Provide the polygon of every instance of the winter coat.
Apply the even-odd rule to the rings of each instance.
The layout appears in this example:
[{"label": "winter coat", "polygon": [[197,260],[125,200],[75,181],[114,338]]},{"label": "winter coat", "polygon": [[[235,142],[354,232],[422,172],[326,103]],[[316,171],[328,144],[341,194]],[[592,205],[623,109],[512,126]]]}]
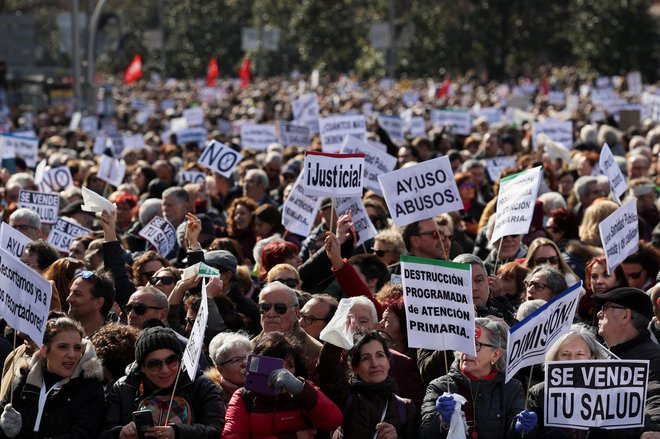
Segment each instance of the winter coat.
[{"label": "winter coat", "polygon": [[[224,425],[225,407],[221,396],[214,383],[203,375],[199,375],[191,382],[187,373],[182,371],[178,381],[169,421],[173,424],[177,439],[196,438],[218,438]],[[104,423],[104,438],[118,438],[122,428],[132,421],[132,413],[137,410],[146,409],[152,410],[155,416],[158,411],[167,412],[171,393],[171,389],[157,389],[149,381],[145,379],[141,371],[137,366],[133,365],[128,375],[119,379],[108,394],[106,412]]]},{"label": "winter coat", "polygon": [[471,380],[458,370],[458,363],[454,362],[448,376],[437,378],[429,384],[422,408],[422,419],[420,431],[420,438],[443,438],[447,436],[448,430],[441,427],[440,415],[436,410],[436,399],[447,391],[447,381],[449,377],[450,393],[458,393],[465,397],[472,406],[472,415],[466,414],[466,419],[471,430],[476,427],[479,439],[501,439],[506,437],[515,438],[521,436],[514,430],[515,418],[525,407],[525,399],[522,385],[517,379],[512,379],[506,384],[504,374],[497,372],[493,378],[481,380]]},{"label": "winter coat", "polygon": [[242,388],[234,392],[227,410],[226,422],[222,437],[230,439],[251,438],[296,437],[296,432],[303,430],[312,429],[331,431],[339,427],[342,423],[343,418],[340,409],[309,381],[304,381],[303,391],[299,395],[293,396],[287,392],[276,396],[260,395]]},{"label": "winter coat", "polygon": [[[22,415],[22,430],[16,438],[20,439],[35,438],[81,439],[85,438],[96,439],[100,431],[104,409],[103,372],[101,361],[97,357],[91,342],[83,338],[84,353],[71,377],[63,380],[53,386],[47,394],[43,407],[38,432],[33,431],[37,419],[41,388],[44,384],[44,369],[47,362],[38,350],[32,357],[28,366],[25,362],[18,367],[13,394],[13,406]],[[8,393],[3,402],[3,406],[11,401]],[[0,429],[0,437],[5,438],[4,434]]]}]

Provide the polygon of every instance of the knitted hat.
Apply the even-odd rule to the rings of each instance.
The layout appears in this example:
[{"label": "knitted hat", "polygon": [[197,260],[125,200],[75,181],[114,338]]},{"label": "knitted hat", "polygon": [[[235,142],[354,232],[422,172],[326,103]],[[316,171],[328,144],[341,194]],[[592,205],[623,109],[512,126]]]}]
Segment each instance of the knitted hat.
[{"label": "knitted hat", "polygon": [[135,349],[135,358],[138,365],[142,366],[146,357],[152,352],[161,349],[171,349],[177,356],[182,357],[182,350],[177,337],[173,331],[169,328],[159,327],[147,328],[142,331],[137,341]]}]

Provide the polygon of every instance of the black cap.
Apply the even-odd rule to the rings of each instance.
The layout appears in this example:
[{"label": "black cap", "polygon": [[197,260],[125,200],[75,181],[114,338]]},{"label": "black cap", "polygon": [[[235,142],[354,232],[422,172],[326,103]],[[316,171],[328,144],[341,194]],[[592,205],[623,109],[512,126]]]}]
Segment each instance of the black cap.
[{"label": "black cap", "polygon": [[233,254],[225,250],[214,250],[208,252],[204,255],[205,263],[210,266],[225,271],[229,271],[236,275],[237,260]]},{"label": "black cap", "polygon": [[90,212],[82,210],[83,201],[74,201],[63,208],[59,211],[60,216],[70,216],[78,213],[82,213],[94,216],[94,212]]},{"label": "black cap", "polygon": [[142,366],[146,357],[152,352],[161,349],[170,349],[181,358],[182,356],[182,350],[175,333],[170,328],[158,327],[144,329],[141,333],[136,343],[135,354],[136,363],[140,366]]},{"label": "black cap", "polygon": [[601,305],[606,302],[611,302],[625,307],[635,311],[642,315],[650,321],[653,317],[653,309],[650,297],[642,290],[630,287],[622,287],[600,294],[595,294],[591,297]]}]

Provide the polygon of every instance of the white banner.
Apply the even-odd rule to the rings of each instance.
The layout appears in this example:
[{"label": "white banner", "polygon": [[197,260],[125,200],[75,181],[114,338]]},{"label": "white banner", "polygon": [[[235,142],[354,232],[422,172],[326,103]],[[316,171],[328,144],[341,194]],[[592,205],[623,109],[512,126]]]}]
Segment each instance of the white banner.
[{"label": "white banner", "polygon": [[196,127],[192,128],[188,128],[180,130],[175,133],[178,145],[184,145],[188,143],[195,143],[202,147],[204,146],[207,140],[208,134],[207,129],[203,127]]},{"label": "white banner", "polygon": [[324,152],[336,153],[340,150],[346,136],[351,135],[362,140],[366,140],[366,119],[364,115],[342,115],[323,118],[319,119],[319,128],[321,139],[322,148]]},{"label": "white banner", "polygon": [[244,149],[266,150],[270,144],[277,142],[276,128],[274,125],[266,124],[243,124],[240,128],[241,147]]},{"label": "white banner", "polygon": [[495,182],[500,176],[503,170],[511,167],[515,168],[517,165],[515,157],[509,156],[503,156],[501,157],[489,158],[485,159],[487,171],[491,181]]},{"label": "white banner", "polygon": [[52,293],[51,283],[11,254],[0,247],[0,314],[12,328],[27,335],[37,346],[41,346],[48,316]]},{"label": "white banner", "polygon": [[69,221],[63,218],[59,218],[56,224],[52,227],[47,240],[54,247],[59,251],[68,254],[71,241],[77,237],[86,235],[92,233],[92,231],[79,225]]},{"label": "white banner", "polygon": [[209,168],[221,175],[229,179],[235,167],[241,160],[243,156],[239,153],[221,143],[214,140],[207,143],[198,161],[199,164]]},{"label": "white banner", "polygon": [[379,175],[391,172],[396,166],[397,162],[397,158],[390,155],[382,151],[370,143],[349,135],[344,140],[341,150],[341,154],[357,154],[362,153],[365,157],[365,166],[363,176],[363,183],[364,187],[382,195],[381,189],[377,179]]},{"label": "white banner", "polygon": [[513,235],[524,234],[528,233],[531,223],[535,204],[542,175],[542,168],[541,166],[512,175],[501,180],[498,196],[495,224],[492,236],[490,241],[491,245],[504,236]]},{"label": "white banner", "polygon": [[408,346],[437,350],[455,350],[474,356],[476,355],[475,342],[475,314],[472,296],[471,265],[447,261],[401,255],[401,272],[407,321]]},{"label": "white banner", "polygon": [[400,117],[379,115],[377,119],[378,123],[387,133],[392,141],[398,144],[402,144],[404,140],[404,122]]},{"label": "white banner", "polygon": [[206,174],[202,172],[196,171],[179,171],[178,176],[178,181],[182,186],[188,183],[199,183],[205,180]]},{"label": "white banner", "polygon": [[563,144],[568,150],[572,149],[573,143],[573,126],[571,121],[564,122],[552,121],[547,122],[532,122],[532,141],[535,148],[537,145],[537,136],[542,133],[545,133],[551,140]]},{"label": "white banner", "polygon": [[279,122],[279,135],[280,143],[284,145],[299,146],[305,148],[309,147],[311,139],[310,129],[306,126],[301,126],[285,122]]},{"label": "white banner", "polygon": [[346,211],[351,211],[352,219],[356,234],[358,235],[358,239],[354,246],[360,246],[370,239],[376,236],[377,232],[371,221],[365,208],[361,197],[351,197],[347,198],[334,198],[334,203],[335,210],[338,216],[342,214]]},{"label": "white banner", "polygon": [[614,158],[614,157],[609,147],[606,143],[602,147],[599,159],[599,166],[602,173],[608,178],[612,192],[616,197],[616,200],[620,203],[621,196],[627,191],[627,183],[625,178]]},{"label": "white banner", "polygon": [[320,112],[319,111],[318,98],[316,93],[310,93],[299,97],[291,102],[292,107],[293,119],[299,121],[305,122],[318,120]]},{"label": "white banner", "polygon": [[599,231],[602,244],[605,253],[608,271],[610,275],[619,264],[625,260],[628,256],[636,252],[639,248],[639,227],[637,209],[637,198],[631,197],[615,211],[599,224]]},{"label": "white banner", "polygon": [[183,354],[183,362],[187,373],[191,381],[195,380],[201,352],[204,345],[204,338],[206,330],[208,318],[207,288],[206,279],[202,279],[202,286],[199,309],[194,322],[189,339]]},{"label": "white banner", "polygon": [[156,216],[138,232],[138,235],[145,239],[152,244],[158,253],[164,257],[165,257],[176,247],[176,230],[170,222],[161,217]]},{"label": "white banner", "polygon": [[560,336],[568,332],[573,321],[581,291],[582,282],[580,281],[552,299],[516,325],[509,329],[509,337],[507,345],[507,355],[506,378],[507,382],[521,369],[527,366],[544,363],[546,354],[548,350]]},{"label": "white banner", "polygon": [[17,136],[10,133],[0,135],[0,139],[2,154],[2,158],[10,158],[19,157],[25,160],[27,166],[33,168],[37,166],[38,138],[34,137]]},{"label": "white banner", "polygon": [[183,116],[185,119],[188,127],[203,126],[204,124],[204,113],[202,108],[198,107],[183,109]]},{"label": "white banner", "polygon": [[18,258],[20,258],[24,251],[26,245],[33,241],[31,238],[29,238],[19,231],[13,228],[8,224],[3,222],[0,226],[0,245],[4,250]]},{"label": "white banner", "polygon": [[314,196],[306,195],[303,189],[303,174],[301,173],[298,177],[288,196],[283,205],[282,214],[282,225],[290,232],[302,236],[308,236],[313,226],[320,204],[320,198]]},{"label": "white banner", "polygon": [[35,211],[39,216],[43,224],[56,224],[59,214],[59,206],[60,198],[58,194],[53,194],[38,192],[23,190],[19,190],[18,204],[19,208],[26,208]]},{"label": "white banner", "polygon": [[436,215],[464,208],[454,177],[449,160],[446,155],[435,159],[426,161],[416,165],[378,176],[380,186],[392,218],[396,226],[401,227],[413,222],[431,218]]},{"label": "white banner", "polygon": [[127,166],[123,160],[114,159],[106,155],[100,155],[100,162],[97,174],[97,177],[113,186],[117,187],[122,184],[126,171]]},{"label": "white banner", "polygon": [[336,154],[306,151],[305,155],[303,175],[303,187],[306,195],[329,196],[362,197],[363,184],[364,154]]},{"label": "white banner", "polygon": [[449,133],[457,135],[463,135],[467,136],[471,133],[472,115],[468,110],[433,110],[431,114],[431,122],[435,125],[448,128]]},{"label": "white banner", "polygon": [[37,182],[37,178],[35,173],[35,183],[39,186],[39,191],[46,193],[58,192],[74,184],[73,178],[67,165],[55,168],[45,169],[41,177],[39,182]]},{"label": "white banner", "polygon": [[426,130],[425,121],[423,117],[411,117],[410,120],[408,129],[410,133],[413,137],[424,136],[426,135]]},{"label": "white banner", "polygon": [[649,368],[649,360],[608,360],[588,360],[548,362],[545,369],[545,391],[544,426],[549,427],[570,428],[586,430],[592,427],[610,429],[644,427],[646,393],[648,384]]}]

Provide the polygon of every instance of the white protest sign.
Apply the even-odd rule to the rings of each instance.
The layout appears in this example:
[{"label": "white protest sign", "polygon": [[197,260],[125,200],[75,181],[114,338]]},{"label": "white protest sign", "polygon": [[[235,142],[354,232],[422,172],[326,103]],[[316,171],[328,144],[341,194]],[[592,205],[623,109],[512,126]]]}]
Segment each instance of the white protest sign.
[{"label": "white protest sign", "polygon": [[319,119],[319,128],[321,139],[322,148],[324,152],[337,152],[340,150],[345,138],[350,135],[362,140],[366,140],[366,119],[364,115],[344,115],[342,116],[333,116]]},{"label": "white protest sign", "polygon": [[184,185],[188,183],[199,183],[205,180],[206,174],[202,172],[196,171],[179,171],[178,176],[178,180],[181,185]]},{"label": "white protest sign", "polygon": [[562,106],[566,103],[566,98],[564,92],[558,91],[549,91],[548,98],[548,103],[555,106]]},{"label": "white protest sign", "polygon": [[31,238],[29,238],[19,231],[13,228],[8,224],[3,222],[0,226],[0,247],[18,258],[20,258],[24,251],[26,245],[33,241]]},{"label": "white protest sign", "polygon": [[138,235],[151,243],[159,254],[165,256],[169,254],[176,247],[176,230],[170,222],[161,217],[156,216],[138,232]]},{"label": "white protest sign", "polygon": [[247,123],[240,126],[241,147],[244,149],[266,150],[270,144],[277,142],[276,128],[274,125],[266,124],[251,124]]},{"label": "white protest sign", "polygon": [[378,176],[380,186],[392,218],[396,226],[401,227],[413,222],[431,218],[436,215],[446,212],[463,209],[463,203],[460,196],[448,157],[445,156],[426,161],[419,164]]},{"label": "white protest sign", "polygon": [[645,426],[645,405],[649,372],[649,360],[616,360],[588,360],[548,362],[545,369],[545,391],[544,426],[549,427],[570,428],[586,430],[592,427],[608,429],[626,429]]},{"label": "white protest sign", "polygon": [[37,165],[38,142],[38,138],[34,137],[17,136],[9,133],[0,135],[2,154],[2,158],[10,158],[19,157],[25,160],[27,166],[33,168]]},{"label": "white protest sign", "polygon": [[532,122],[532,138],[534,147],[537,147],[537,136],[542,133],[544,133],[553,141],[563,144],[566,148],[571,149],[573,144],[573,125],[571,121],[562,122],[556,121],[549,121],[545,122]]},{"label": "white protest sign", "polygon": [[504,236],[523,234],[527,233],[531,224],[534,208],[542,175],[542,168],[540,166],[529,170],[506,177],[500,181],[500,189],[498,195],[495,224],[492,236],[490,241],[491,245]]},{"label": "white protest sign", "polygon": [[49,224],[55,224],[58,218],[60,198],[58,194],[53,194],[23,190],[19,190],[18,202],[19,208],[26,208],[35,211],[39,216],[42,223]]},{"label": "white protest sign", "polygon": [[364,154],[365,166],[363,176],[363,184],[365,188],[372,190],[382,195],[380,186],[378,182],[378,175],[385,174],[391,172],[396,166],[397,158],[382,151],[370,143],[349,135],[345,139],[342,145],[341,154]]},{"label": "white protest sign", "polygon": [[51,229],[47,241],[58,250],[64,253],[68,253],[71,241],[77,237],[86,235],[93,232],[92,231],[79,225],[69,221],[63,218],[59,218],[56,223]]},{"label": "white protest sign", "polygon": [[423,117],[411,117],[409,123],[409,129],[408,127],[410,133],[413,137],[424,136],[426,133],[425,121]]},{"label": "white protest sign", "polygon": [[379,115],[377,119],[379,126],[383,128],[387,133],[392,141],[396,142],[399,144],[403,143],[404,139],[404,122],[400,117]]},{"label": "white protest sign", "polygon": [[440,127],[448,127],[450,134],[465,135],[469,135],[471,132],[472,116],[468,110],[433,110],[431,114],[431,119],[432,123]]},{"label": "white protest sign", "polygon": [[132,134],[128,135],[123,135],[123,142],[124,148],[131,148],[140,149],[145,147],[144,139],[141,134]]},{"label": "white protest sign", "polygon": [[243,156],[239,153],[221,143],[214,140],[207,143],[198,161],[199,164],[209,168],[221,175],[229,179],[235,167],[241,160]]},{"label": "white protest sign", "polygon": [[490,158],[485,159],[487,171],[492,182],[497,180],[500,176],[503,171],[508,168],[515,168],[517,164],[515,157],[509,156]]},{"label": "white protest sign", "polygon": [[370,239],[376,236],[377,232],[367,213],[362,200],[360,197],[350,197],[346,198],[334,198],[334,207],[338,215],[342,214],[346,211],[350,211],[352,215],[352,220],[358,239],[354,246],[360,246]]},{"label": "white protest sign", "polygon": [[10,253],[0,247],[0,314],[10,327],[25,334],[39,346],[41,346],[48,316],[52,293],[51,283]]},{"label": "white protest sign", "polygon": [[301,96],[291,102],[293,117],[296,120],[305,122],[319,119],[319,111],[318,98],[316,93],[310,93]]},{"label": "white protest sign", "polygon": [[280,143],[284,145],[298,146],[306,148],[310,145],[311,136],[309,128],[306,126],[301,126],[290,123],[280,122],[279,125],[279,135]]},{"label": "white protest sign", "polygon": [[79,127],[82,117],[82,113],[80,112],[74,112],[71,117],[69,127],[69,131],[77,131]]},{"label": "white protest sign", "polygon": [[189,339],[183,354],[183,362],[187,373],[191,381],[195,380],[201,352],[204,345],[204,339],[208,318],[207,288],[206,279],[203,278],[199,309],[194,322]]},{"label": "white protest sign", "polygon": [[618,165],[614,159],[614,157],[608,145],[604,144],[601,150],[599,161],[599,166],[602,173],[607,176],[613,193],[617,197],[617,201],[619,201],[622,195],[626,192],[627,188],[626,180]]},{"label": "white protest sign", "polygon": [[184,145],[188,143],[196,143],[201,147],[206,143],[208,135],[207,129],[203,127],[196,127],[192,128],[188,128],[180,130],[175,133],[178,145]]},{"label": "white protest sign", "polygon": [[100,162],[97,174],[97,178],[106,182],[116,187],[122,184],[126,171],[126,163],[122,160],[114,159],[106,155],[100,155]]},{"label": "white protest sign", "polygon": [[327,196],[362,197],[363,184],[364,154],[337,154],[305,151],[303,182],[304,192],[308,195]]},{"label": "white protest sign", "polygon": [[639,248],[639,227],[637,209],[637,198],[631,197],[615,211],[599,224],[599,231],[602,244],[605,253],[608,271],[608,275],[614,272],[615,268],[630,255],[636,252]]},{"label": "white protest sign", "polygon": [[447,261],[401,255],[401,273],[407,322],[408,345],[411,347],[438,350],[456,350],[476,357],[475,340],[475,314],[472,295],[471,265]]},{"label": "white protest sign", "polygon": [[[55,168],[47,169],[44,171],[38,184],[40,192],[50,193],[53,192],[58,192],[74,184],[73,178],[67,165]],[[35,177],[35,184],[36,182],[36,175]]]},{"label": "white protest sign", "polygon": [[514,326],[509,329],[509,339],[507,343],[507,352],[506,381],[513,377],[518,370],[527,366],[543,363],[548,350],[560,336],[568,332],[573,321],[581,291],[582,282],[580,281],[555,297]]},{"label": "white protest sign", "polygon": [[116,211],[117,208],[116,205],[105,198],[86,188],[82,188],[83,203],[84,203],[81,207],[82,210],[89,212],[101,212],[105,210],[112,212]]},{"label": "white protest sign", "polygon": [[626,76],[626,81],[628,90],[632,95],[639,96],[643,93],[643,86],[641,73],[638,71],[629,72]]},{"label": "white protest sign", "polygon": [[188,128],[188,123],[185,117],[178,117],[180,118],[175,118],[171,119],[170,124],[170,128],[169,126],[170,131],[175,132]]},{"label": "white protest sign", "polygon": [[283,205],[282,212],[282,224],[289,232],[303,236],[308,236],[311,230],[314,225],[314,221],[320,204],[320,198],[305,194],[303,187],[303,174],[301,173],[298,177],[288,196]]},{"label": "white protest sign", "polygon": [[642,94],[641,102],[643,106],[644,114],[646,115],[656,122],[660,121],[660,95],[659,95],[646,92]]},{"label": "white protest sign", "polygon": [[501,108],[493,107],[480,107],[477,113],[479,117],[485,117],[489,125],[497,124],[501,122],[503,117],[503,112]]},{"label": "white protest sign", "polygon": [[100,155],[104,154],[105,151],[108,146],[108,139],[105,135],[100,135],[95,138],[93,149],[93,153],[96,155]]},{"label": "white protest sign", "polygon": [[204,125],[204,113],[202,108],[198,107],[183,109],[183,116],[185,119],[188,127],[200,126]]}]

